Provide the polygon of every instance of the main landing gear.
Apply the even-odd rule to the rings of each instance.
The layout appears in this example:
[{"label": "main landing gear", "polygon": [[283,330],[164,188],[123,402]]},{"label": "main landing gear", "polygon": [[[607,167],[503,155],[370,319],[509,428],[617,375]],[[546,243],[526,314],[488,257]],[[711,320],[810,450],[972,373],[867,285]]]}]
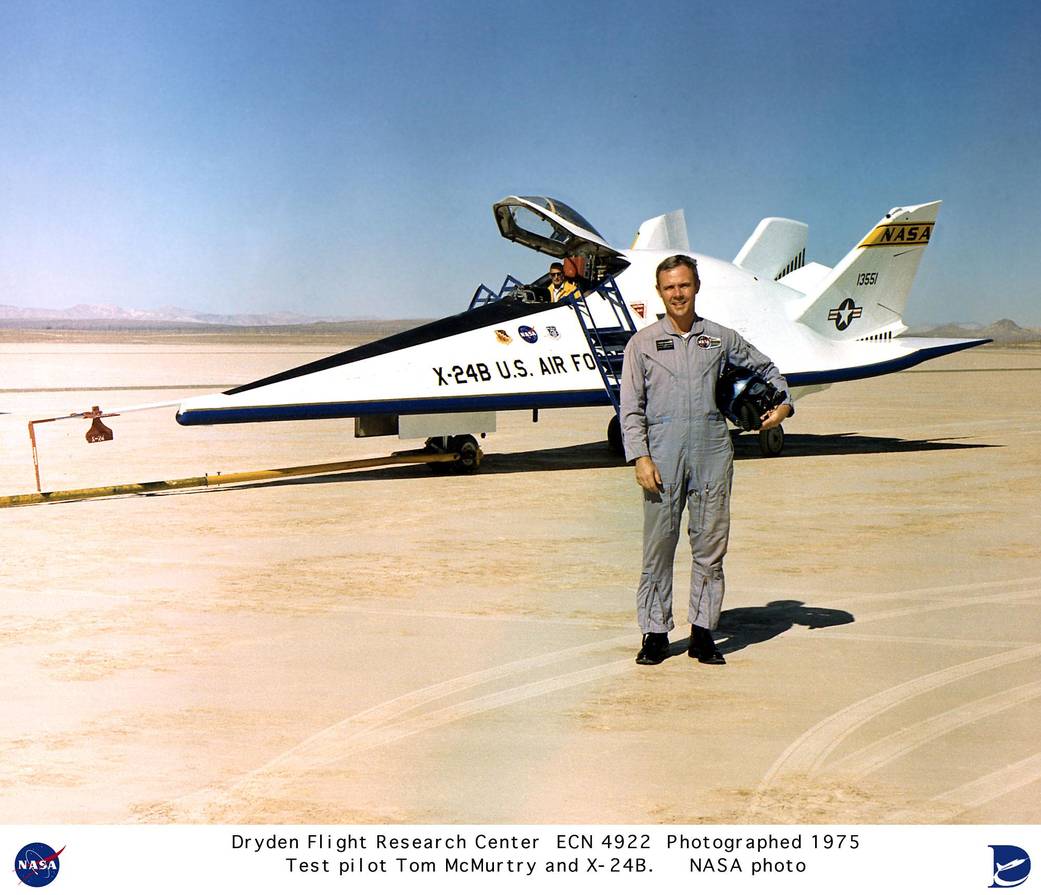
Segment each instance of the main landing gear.
[{"label": "main landing gear", "polygon": [[480,465],[483,455],[479,447],[477,439],[472,435],[467,435],[440,436],[428,438],[425,445],[427,451],[434,454],[459,454],[458,459],[451,461],[434,461],[427,464],[432,471],[440,473],[473,473],[477,471]]},{"label": "main landing gear", "polygon": [[772,457],[780,455],[782,451],[784,443],[784,434],[782,425],[779,425],[770,429],[762,430],[758,430],[758,438],[761,452],[764,457]]},{"label": "main landing gear", "polygon": [[[762,457],[776,457],[782,453],[785,438],[782,426],[778,426],[767,430],[758,430],[753,433],[757,438]],[[735,428],[730,431],[732,440],[745,433],[745,430]]]}]

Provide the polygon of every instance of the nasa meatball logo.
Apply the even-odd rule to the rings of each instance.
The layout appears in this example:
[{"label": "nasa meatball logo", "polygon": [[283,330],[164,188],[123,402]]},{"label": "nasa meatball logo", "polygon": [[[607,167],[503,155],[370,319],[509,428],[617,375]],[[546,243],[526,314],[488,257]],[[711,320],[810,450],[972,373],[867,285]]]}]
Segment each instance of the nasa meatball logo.
[{"label": "nasa meatball logo", "polygon": [[721,339],[717,337],[712,337],[704,334],[697,336],[696,343],[699,348],[706,349],[710,349],[719,348],[721,345]]},{"label": "nasa meatball logo", "polygon": [[37,888],[49,885],[57,877],[60,867],[59,856],[64,849],[55,850],[47,844],[36,842],[23,846],[18,852],[15,858],[14,869],[21,883]]},{"label": "nasa meatball logo", "polygon": [[521,325],[518,329],[518,333],[521,338],[527,342],[534,344],[538,339],[537,332],[532,327],[525,325]]},{"label": "nasa meatball logo", "polygon": [[495,333],[497,340],[502,344],[509,344],[512,342],[512,338],[506,331],[501,329],[496,329]]}]

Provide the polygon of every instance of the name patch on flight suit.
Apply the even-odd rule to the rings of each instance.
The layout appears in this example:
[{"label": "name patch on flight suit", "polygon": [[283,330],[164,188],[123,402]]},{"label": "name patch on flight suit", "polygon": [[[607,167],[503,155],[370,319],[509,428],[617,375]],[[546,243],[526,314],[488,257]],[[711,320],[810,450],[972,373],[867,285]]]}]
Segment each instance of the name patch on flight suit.
[{"label": "name patch on flight suit", "polygon": [[660,340],[656,340],[656,348],[658,351],[669,350],[674,350],[674,342],[670,339],[664,339]]},{"label": "name patch on flight suit", "polygon": [[717,337],[714,337],[703,334],[697,337],[696,343],[699,348],[706,349],[712,349],[721,347],[721,339]]}]

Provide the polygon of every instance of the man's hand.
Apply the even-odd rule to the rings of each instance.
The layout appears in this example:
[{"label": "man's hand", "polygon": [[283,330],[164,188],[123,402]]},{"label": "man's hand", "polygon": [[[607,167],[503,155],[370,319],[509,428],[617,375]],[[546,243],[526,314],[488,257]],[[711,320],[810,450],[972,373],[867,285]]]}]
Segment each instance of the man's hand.
[{"label": "man's hand", "polygon": [[635,474],[637,483],[645,490],[654,493],[659,493],[663,491],[662,480],[658,469],[652,459],[648,456],[641,456],[635,462]]},{"label": "man's hand", "polygon": [[762,424],[759,429],[763,430],[770,429],[780,425],[790,414],[792,408],[787,404],[780,404],[771,411],[763,414],[761,418]]}]

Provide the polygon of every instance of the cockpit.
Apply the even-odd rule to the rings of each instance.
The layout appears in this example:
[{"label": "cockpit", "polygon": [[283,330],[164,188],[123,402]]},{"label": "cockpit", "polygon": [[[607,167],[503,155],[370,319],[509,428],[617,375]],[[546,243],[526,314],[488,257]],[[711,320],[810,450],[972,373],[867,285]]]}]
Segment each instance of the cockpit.
[{"label": "cockpit", "polygon": [[[546,234],[549,239],[564,245],[572,234],[568,231],[553,225],[545,218],[538,216],[530,207],[535,206],[554,215],[573,227],[583,230],[597,237],[606,245],[602,236],[589,221],[568,205],[554,198],[539,196],[524,196],[519,198],[530,206],[526,208],[520,205],[512,206],[514,213],[522,222],[526,222],[531,230],[537,232],[548,228],[551,232]],[[510,207],[504,204],[509,200],[505,200],[496,207]]]},{"label": "cockpit", "polygon": [[[563,261],[565,269],[583,291],[593,289],[606,278],[615,276],[628,264],[587,219],[565,203],[551,197],[539,196],[510,196],[496,203],[493,208],[497,224],[503,237]],[[548,273],[524,287],[533,291],[535,300],[548,300],[550,279]]]}]

